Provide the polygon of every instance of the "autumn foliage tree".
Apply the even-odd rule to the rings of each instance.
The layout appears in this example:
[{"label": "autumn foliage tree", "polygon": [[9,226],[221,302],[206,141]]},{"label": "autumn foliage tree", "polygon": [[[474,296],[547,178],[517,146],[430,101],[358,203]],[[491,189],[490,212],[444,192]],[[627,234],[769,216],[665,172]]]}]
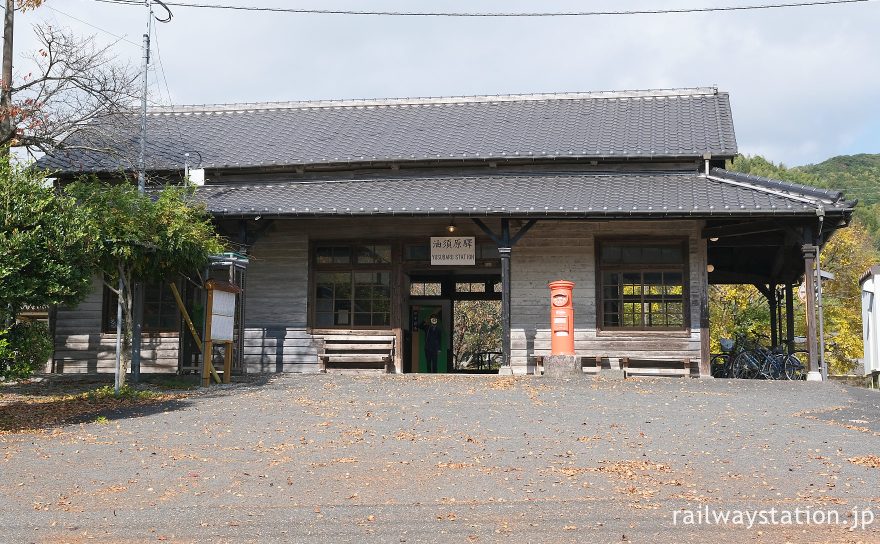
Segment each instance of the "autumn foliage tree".
[{"label": "autumn foliage tree", "polygon": [[34,9],[42,5],[46,0],[19,0],[18,4],[19,10],[25,11],[30,9]]},{"label": "autumn foliage tree", "polygon": [[878,259],[878,253],[874,246],[866,228],[859,222],[854,222],[849,228],[838,231],[822,251],[822,263],[823,269],[833,272],[836,278],[823,284],[826,356],[831,372],[844,373],[855,367],[855,359],[863,357],[860,278]]},{"label": "autumn foliage tree", "polygon": [[34,29],[39,43],[38,49],[23,57],[14,71],[13,29],[15,12],[38,8],[45,0],[18,0],[6,0],[4,19],[3,59],[0,77],[0,154],[8,158],[10,149],[16,147],[26,149],[29,153],[46,152],[78,141],[76,147],[89,148],[83,139],[69,138],[87,127],[93,132],[99,130],[112,136],[125,128],[114,126],[127,117],[116,114],[131,110],[139,96],[138,81],[140,74],[128,66],[117,62],[109,46],[98,46],[92,37],[81,38],[67,31],[47,25],[36,25]]},{"label": "autumn foliage tree", "polygon": [[[41,47],[30,55],[29,65],[33,70],[14,79],[8,87],[9,105],[3,109],[4,123],[0,124],[0,146],[23,147],[32,152],[45,152],[68,145],[64,142],[83,141],[72,136],[88,127],[90,131],[102,130],[111,137],[118,132],[118,120],[130,118],[119,114],[131,111],[140,93],[137,83],[139,75],[128,66],[116,62],[109,47],[98,47],[92,37],[80,38],[65,30],[39,25],[34,27]],[[86,147],[81,142],[77,147]]]}]

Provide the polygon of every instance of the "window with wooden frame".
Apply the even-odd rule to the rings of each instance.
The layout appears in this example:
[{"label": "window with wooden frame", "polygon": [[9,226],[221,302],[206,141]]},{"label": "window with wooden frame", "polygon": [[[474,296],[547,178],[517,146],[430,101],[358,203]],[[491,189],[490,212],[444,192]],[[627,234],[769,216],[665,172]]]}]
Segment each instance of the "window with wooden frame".
[{"label": "window with wooden frame", "polygon": [[443,284],[438,281],[412,281],[410,284],[410,297],[439,297],[443,295],[442,288]]},{"label": "window with wooden frame", "polygon": [[659,242],[602,241],[597,246],[597,262],[600,302],[598,316],[600,329],[667,330],[681,330],[687,326],[685,281],[687,266],[687,247],[685,241]]},{"label": "window with wooden frame", "polygon": [[314,304],[314,326],[320,328],[362,328],[390,326],[391,302],[391,244],[322,244],[314,247],[314,275],[315,281]]},{"label": "window with wooden frame", "polygon": [[[164,282],[161,283],[144,283],[143,325],[142,330],[149,333],[162,332],[178,332],[180,324],[179,311],[169,285]],[[105,286],[104,286],[102,332],[116,333],[117,311],[117,295]]]}]

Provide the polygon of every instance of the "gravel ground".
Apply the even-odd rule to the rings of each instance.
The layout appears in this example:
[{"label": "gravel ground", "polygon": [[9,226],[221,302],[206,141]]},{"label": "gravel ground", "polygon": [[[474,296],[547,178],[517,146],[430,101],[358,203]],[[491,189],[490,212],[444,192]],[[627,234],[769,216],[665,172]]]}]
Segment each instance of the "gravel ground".
[{"label": "gravel ground", "polygon": [[[110,423],[80,423],[32,433],[0,435],[0,542],[495,542],[880,542],[880,393],[833,384],[669,379],[557,381],[533,377],[463,376],[287,376],[194,392],[169,404],[106,414]],[[877,515],[872,526],[850,530],[847,525],[690,525],[686,516],[706,507],[713,511],[762,510],[816,515],[833,510],[848,524],[853,509]]]}]

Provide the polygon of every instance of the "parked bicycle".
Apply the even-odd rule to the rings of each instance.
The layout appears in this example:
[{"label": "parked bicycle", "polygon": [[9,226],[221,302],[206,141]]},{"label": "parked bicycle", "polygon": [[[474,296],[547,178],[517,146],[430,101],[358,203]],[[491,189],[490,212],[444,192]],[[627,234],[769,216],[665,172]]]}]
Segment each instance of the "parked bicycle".
[{"label": "parked bicycle", "polygon": [[735,341],[730,339],[722,338],[720,340],[722,352],[712,355],[710,362],[711,375],[715,378],[728,378],[733,377],[731,369],[732,358],[732,354],[735,353],[736,345]]},{"label": "parked bicycle", "polygon": [[787,353],[783,345],[772,348],[765,347],[756,342],[752,342],[740,335],[736,340],[721,339],[723,353],[714,355],[710,362],[713,376],[743,379],[794,380],[802,380],[806,378],[807,369],[799,357],[797,352]]},{"label": "parked bicycle", "polygon": [[736,358],[740,353],[754,348],[755,344],[747,339],[745,335],[738,335],[735,340],[731,339],[721,338],[720,342],[722,353],[713,355],[709,362],[713,377],[720,378],[735,378],[735,374],[733,364]]}]

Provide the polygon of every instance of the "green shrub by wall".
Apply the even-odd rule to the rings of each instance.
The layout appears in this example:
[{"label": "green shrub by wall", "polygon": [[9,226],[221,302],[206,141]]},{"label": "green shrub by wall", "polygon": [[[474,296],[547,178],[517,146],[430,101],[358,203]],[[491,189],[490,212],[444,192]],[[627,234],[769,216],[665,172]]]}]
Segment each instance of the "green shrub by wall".
[{"label": "green shrub by wall", "polygon": [[0,380],[6,381],[26,379],[42,368],[52,355],[53,345],[47,326],[41,322],[21,322],[13,325],[8,329],[0,332]]}]

